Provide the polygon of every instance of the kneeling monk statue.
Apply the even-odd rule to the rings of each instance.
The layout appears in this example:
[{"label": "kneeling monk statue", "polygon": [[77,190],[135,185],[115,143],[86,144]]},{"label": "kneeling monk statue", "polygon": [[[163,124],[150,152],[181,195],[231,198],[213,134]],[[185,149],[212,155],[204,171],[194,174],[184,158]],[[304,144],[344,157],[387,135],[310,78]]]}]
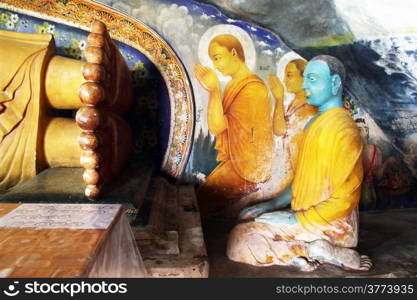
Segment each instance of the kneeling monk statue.
[{"label": "kneeling monk statue", "polygon": [[[269,201],[246,208],[240,213],[240,218],[245,220],[255,218],[255,220],[237,225],[229,235],[227,254],[230,260],[258,266],[281,265],[293,265],[304,271],[312,271],[322,263],[334,264],[345,269],[368,271],[372,266],[371,260],[353,249],[358,243],[358,203],[360,198],[363,170],[361,157],[363,147],[359,131],[348,111],[342,107],[342,86],[345,75],[344,66],[339,60],[330,56],[322,55],[314,58],[309,62],[304,72],[304,82],[302,87],[306,92],[308,104],[318,107],[318,113],[306,124],[300,146],[297,168],[292,184],[279,196]],[[291,211],[278,210],[287,206],[291,204]]]}]

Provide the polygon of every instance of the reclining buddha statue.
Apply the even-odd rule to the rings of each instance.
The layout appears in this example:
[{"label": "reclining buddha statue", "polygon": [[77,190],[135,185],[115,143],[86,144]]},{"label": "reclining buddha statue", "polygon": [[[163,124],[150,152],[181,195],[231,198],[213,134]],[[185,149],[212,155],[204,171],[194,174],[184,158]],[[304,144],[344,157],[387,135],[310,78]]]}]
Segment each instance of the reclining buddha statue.
[{"label": "reclining buddha statue", "polygon": [[[4,59],[0,60],[0,155],[0,192],[6,191],[22,182],[34,177],[42,170],[52,167],[84,167],[83,179],[86,185],[85,194],[88,198],[97,198],[102,188],[122,167],[128,157],[132,142],[130,127],[121,117],[128,110],[132,101],[132,88],[129,70],[122,56],[110,37],[104,24],[98,21],[93,21],[88,39],[88,46],[85,51],[86,62],[55,55],[55,45],[53,36],[49,34],[34,34],[0,31],[0,54]],[[57,110],[77,110],[76,119],[59,117],[53,117],[52,112]]]}]

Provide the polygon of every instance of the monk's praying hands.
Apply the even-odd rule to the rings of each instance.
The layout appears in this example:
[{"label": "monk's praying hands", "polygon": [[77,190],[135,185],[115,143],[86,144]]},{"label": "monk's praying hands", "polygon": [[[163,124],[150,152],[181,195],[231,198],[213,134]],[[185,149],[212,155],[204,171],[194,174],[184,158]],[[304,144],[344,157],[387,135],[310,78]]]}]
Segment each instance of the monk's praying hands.
[{"label": "monk's praying hands", "polygon": [[269,75],[268,78],[269,83],[271,91],[273,95],[276,100],[283,100],[284,94],[284,87],[279,78],[273,75]]},{"label": "monk's praying hands", "polygon": [[218,79],[217,75],[214,70],[208,67],[206,67],[200,64],[196,64],[195,69],[195,74],[198,80],[203,87],[203,88],[209,92],[211,92],[217,89],[220,89],[219,79]]}]

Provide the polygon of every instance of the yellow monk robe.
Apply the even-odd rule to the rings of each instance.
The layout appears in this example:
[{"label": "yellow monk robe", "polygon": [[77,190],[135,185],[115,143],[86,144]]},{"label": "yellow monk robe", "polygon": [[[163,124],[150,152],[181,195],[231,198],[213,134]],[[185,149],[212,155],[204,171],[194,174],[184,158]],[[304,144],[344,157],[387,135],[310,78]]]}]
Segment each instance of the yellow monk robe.
[{"label": "yellow monk robe", "polygon": [[54,51],[54,43],[51,35],[37,35],[0,31],[0,51],[2,58],[0,62],[1,73],[0,78],[0,191],[3,191],[23,181],[34,177],[39,166],[39,157],[42,153],[42,141],[38,131],[41,115],[41,100],[44,96],[43,86],[45,69],[48,61]]},{"label": "yellow monk robe", "polygon": [[363,174],[361,157],[362,149],[362,143],[359,132],[348,111],[342,108],[333,108],[318,117],[306,131],[301,144],[295,177],[292,186],[293,195],[291,206],[299,223],[284,225],[273,225],[256,221],[239,224],[230,232],[227,249],[227,255],[231,260],[259,266],[278,265],[290,265],[293,258],[299,256],[308,257],[308,243],[318,240],[326,240],[334,245],[342,247],[355,247],[358,239],[358,215],[357,210],[361,189],[361,183]]},{"label": "yellow monk robe", "polygon": [[223,101],[224,115],[227,121],[227,129],[217,135],[215,148],[218,152],[217,160],[222,162],[212,171],[198,192],[201,210],[224,207],[232,204],[245,195],[256,190],[258,183],[266,181],[270,178],[274,144],[272,130],[271,105],[268,95],[268,91],[263,81],[255,75],[251,75],[241,80],[229,83],[225,90]]},{"label": "yellow monk robe", "polygon": [[304,229],[319,236],[327,235],[332,240],[337,240],[337,235],[334,231],[329,230],[336,221],[346,219],[357,207],[360,199],[361,185],[363,174],[363,169],[361,157],[363,146],[358,128],[347,110],[340,108],[333,108],[318,117],[307,130],[301,145],[296,172],[292,188],[293,194],[291,204],[292,209],[296,214],[297,220]]}]

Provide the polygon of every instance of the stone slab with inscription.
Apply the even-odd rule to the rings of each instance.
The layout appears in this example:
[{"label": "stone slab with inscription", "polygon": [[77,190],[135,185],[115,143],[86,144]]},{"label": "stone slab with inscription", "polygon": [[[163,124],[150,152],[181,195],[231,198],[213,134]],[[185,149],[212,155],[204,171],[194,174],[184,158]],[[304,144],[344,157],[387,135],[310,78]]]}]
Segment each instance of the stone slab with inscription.
[{"label": "stone slab with inscription", "polygon": [[129,224],[123,214],[122,205],[118,204],[109,205],[93,204],[8,204],[2,203],[0,207],[0,277],[142,277],[147,274],[132,234]]}]

